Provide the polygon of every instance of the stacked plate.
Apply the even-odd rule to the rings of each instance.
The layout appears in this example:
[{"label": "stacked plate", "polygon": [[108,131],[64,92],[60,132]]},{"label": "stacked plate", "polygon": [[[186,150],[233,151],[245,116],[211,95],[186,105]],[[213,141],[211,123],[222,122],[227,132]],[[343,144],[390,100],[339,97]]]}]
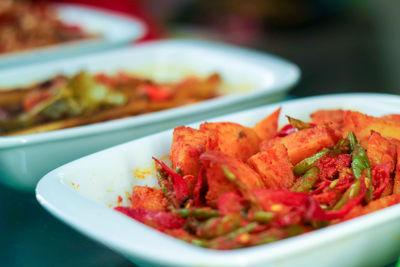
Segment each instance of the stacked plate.
[{"label": "stacked plate", "polygon": [[0,68],[9,68],[15,66],[55,59],[71,57],[93,52],[114,48],[129,44],[130,42],[138,40],[146,34],[146,26],[139,20],[133,17],[124,16],[120,14],[107,11],[101,9],[89,8],[84,6],[74,5],[60,4],[53,7],[61,21],[69,25],[73,25],[80,28],[84,32],[93,35],[101,36],[101,38],[96,38],[66,43],[23,51],[24,52],[16,52],[0,54]]}]

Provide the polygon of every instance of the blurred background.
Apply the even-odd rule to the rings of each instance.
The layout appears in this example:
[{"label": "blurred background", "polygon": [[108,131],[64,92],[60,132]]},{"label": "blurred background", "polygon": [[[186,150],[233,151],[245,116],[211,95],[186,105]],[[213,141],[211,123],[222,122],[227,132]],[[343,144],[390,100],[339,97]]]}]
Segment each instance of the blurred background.
[{"label": "blurred background", "polygon": [[[275,54],[296,63],[302,71],[302,80],[290,93],[290,97],[301,97],[319,94],[351,92],[361,92],[400,93],[400,30],[400,0],[365,1],[347,0],[255,0],[251,1],[231,0],[201,1],[189,0],[71,0],[58,2],[77,3],[104,8],[141,18],[149,28],[148,34],[140,41],[144,42],[166,38],[197,38],[229,43]],[[22,193],[0,186],[0,266],[133,266],[126,259],[81,235],[55,219],[41,208],[35,199],[33,193]]]}]

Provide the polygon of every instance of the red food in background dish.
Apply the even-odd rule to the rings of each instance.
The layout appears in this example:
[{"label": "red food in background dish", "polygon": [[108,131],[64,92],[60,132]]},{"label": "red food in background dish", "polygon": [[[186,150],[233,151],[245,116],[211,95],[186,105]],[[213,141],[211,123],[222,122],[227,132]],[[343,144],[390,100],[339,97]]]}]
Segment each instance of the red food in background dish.
[{"label": "red food in background dish", "polygon": [[149,41],[159,39],[164,37],[164,30],[160,23],[153,18],[143,5],[143,1],[131,0],[73,0],[56,0],[51,2],[63,3],[84,5],[106,9],[112,11],[119,12],[126,15],[135,17],[141,20],[147,27],[147,31],[145,35],[138,41]]}]

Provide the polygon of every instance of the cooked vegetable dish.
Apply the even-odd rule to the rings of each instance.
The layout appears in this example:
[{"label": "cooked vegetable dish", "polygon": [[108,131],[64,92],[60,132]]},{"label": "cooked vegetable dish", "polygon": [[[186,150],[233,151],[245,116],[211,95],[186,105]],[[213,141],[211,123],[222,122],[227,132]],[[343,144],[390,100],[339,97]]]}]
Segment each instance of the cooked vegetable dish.
[{"label": "cooked vegetable dish", "polygon": [[400,203],[400,115],[388,115],[379,118],[348,110],[319,110],[311,114],[312,122],[306,122],[287,116],[289,124],[278,130],[278,119],[281,113],[280,108],[251,128],[230,122],[212,123],[205,122],[197,129],[182,126],[174,129],[170,158],[172,167],[155,158],[159,188],[144,186],[134,186],[129,206],[117,206],[116,210],[164,233],[195,245],[211,249],[228,250],[264,244],[305,233],[335,224]]},{"label": "cooked vegetable dish", "polygon": [[2,0],[0,3],[0,54],[25,50],[52,45],[79,40],[99,37],[99,36],[84,32],[79,26],[73,25],[68,25],[62,22],[57,16],[56,12],[51,6],[38,2],[34,3],[30,1],[24,1]]},{"label": "cooked vegetable dish", "polygon": [[122,72],[112,75],[101,73],[93,75],[83,71],[71,77],[59,75],[47,81],[34,85],[29,88],[0,91],[0,135],[15,135],[30,134],[66,128],[131,116],[181,106],[216,97],[218,96],[216,91],[221,84],[221,77],[215,73],[205,78],[189,76],[176,83],[157,83],[151,80]]}]

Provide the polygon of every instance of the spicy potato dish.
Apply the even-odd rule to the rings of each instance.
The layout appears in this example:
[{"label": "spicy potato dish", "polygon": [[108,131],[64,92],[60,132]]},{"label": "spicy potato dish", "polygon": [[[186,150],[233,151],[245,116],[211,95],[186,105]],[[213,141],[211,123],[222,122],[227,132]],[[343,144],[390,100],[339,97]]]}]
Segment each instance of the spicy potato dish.
[{"label": "spicy potato dish", "polygon": [[230,122],[204,123],[197,129],[182,126],[174,129],[170,154],[171,166],[154,157],[159,187],[134,186],[129,206],[117,206],[116,210],[161,232],[192,244],[210,249],[227,250],[264,244],[302,234],[335,224],[400,203],[400,115],[393,114],[382,117],[373,117],[356,111],[346,110],[319,110],[311,114],[311,121],[307,122],[287,116],[288,124],[278,129],[279,108],[251,128]]}]

